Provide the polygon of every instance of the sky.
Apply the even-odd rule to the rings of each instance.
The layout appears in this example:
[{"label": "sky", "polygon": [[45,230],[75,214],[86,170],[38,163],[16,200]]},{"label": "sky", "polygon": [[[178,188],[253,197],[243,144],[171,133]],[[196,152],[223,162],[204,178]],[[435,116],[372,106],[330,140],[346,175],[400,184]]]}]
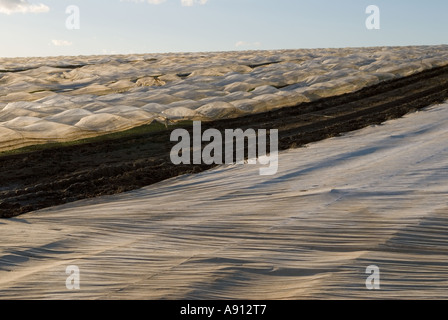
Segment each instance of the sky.
[{"label": "sky", "polygon": [[[448,0],[368,0],[185,0],[0,0],[0,57],[54,56],[71,55],[189,52],[281,49],[382,46],[425,45],[448,44]],[[365,22],[371,14],[366,13],[366,9],[370,4],[379,8],[379,29],[368,29]],[[74,6],[76,10],[66,11]]]}]

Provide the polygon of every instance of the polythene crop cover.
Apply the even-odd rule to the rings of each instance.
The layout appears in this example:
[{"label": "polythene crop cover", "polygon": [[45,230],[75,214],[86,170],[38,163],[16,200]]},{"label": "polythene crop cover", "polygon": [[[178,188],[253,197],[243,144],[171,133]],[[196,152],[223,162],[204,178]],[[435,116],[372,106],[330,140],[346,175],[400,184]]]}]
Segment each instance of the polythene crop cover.
[{"label": "polythene crop cover", "polygon": [[[202,53],[150,54],[143,55],[31,58],[0,59],[0,131],[0,151],[32,144],[59,141],[73,140],[127,129],[157,120],[166,123],[185,119],[208,120],[236,117],[247,114],[263,112],[321,98],[355,91],[378,82],[408,75],[448,63],[448,46],[423,46],[419,47],[393,47],[231,52]],[[43,120],[32,125],[12,126],[10,121],[21,117],[35,117]]]}]

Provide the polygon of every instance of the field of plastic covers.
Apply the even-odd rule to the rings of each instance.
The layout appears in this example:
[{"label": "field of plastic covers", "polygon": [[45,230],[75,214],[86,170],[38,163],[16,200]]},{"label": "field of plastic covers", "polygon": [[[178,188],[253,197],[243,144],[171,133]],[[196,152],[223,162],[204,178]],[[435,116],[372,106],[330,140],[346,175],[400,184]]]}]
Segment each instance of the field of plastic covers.
[{"label": "field of plastic covers", "polygon": [[0,59],[0,151],[47,142],[74,140],[127,129],[156,120],[167,124],[180,119],[207,120],[236,117],[247,114],[257,113],[349,92],[386,80],[409,75],[448,63],[448,46],[426,47],[394,47],[268,51],[174,54],[150,54],[146,55]]}]

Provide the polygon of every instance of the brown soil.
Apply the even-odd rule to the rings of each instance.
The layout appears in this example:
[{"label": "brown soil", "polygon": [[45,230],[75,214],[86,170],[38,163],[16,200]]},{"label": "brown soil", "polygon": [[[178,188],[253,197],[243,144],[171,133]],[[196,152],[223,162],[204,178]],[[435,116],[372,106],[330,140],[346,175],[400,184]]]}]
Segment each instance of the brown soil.
[{"label": "brown soil", "polygon": [[[119,193],[136,189],[182,174],[197,173],[211,168],[211,165],[173,165],[170,160],[170,151],[175,143],[170,141],[170,130],[143,134],[117,139],[6,156],[0,158],[0,165],[2,169],[0,191],[0,217],[8,218],[39,209],[88,198]],[[385,121],[448,99],[448,66],[425,71],[412,76],[385,82],[352,93],[264,113],[237,118],[203,123],[202,129],[215,128],[222,132],[226,129],[279,129],[279,150],[297,147],[374,124],[379,124]]]}]

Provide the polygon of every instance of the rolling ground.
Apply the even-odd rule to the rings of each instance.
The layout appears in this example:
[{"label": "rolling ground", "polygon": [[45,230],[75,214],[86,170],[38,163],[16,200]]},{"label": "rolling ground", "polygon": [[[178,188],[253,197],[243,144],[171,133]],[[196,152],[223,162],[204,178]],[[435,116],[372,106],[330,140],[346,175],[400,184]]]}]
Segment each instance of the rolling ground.
[{"label": "rolling ground", "polygon": [[[0,187],[0,217],[8,218],[44,208],[88,198],[119,193],[136,189],[187,173],[197,173],[211,168],[211,165],[186,165],[176,166],[171,163],[169,155],[174,143],[170,143],[170,130],[163,130],[155,132],[137,133],[117,138],[89,142],[79,145],[56,147],[1,156],[2,180]],[[448,99],[448,66],[429,70],[408,77],[384,82],[353,93],[332,97],[264,113],[232,119],[214,121],[203,124],[203,129],[214,128],[220,130],[241,128],[264,129],[279,129],[279,148],[283,150],[303,146],[310,143],[399,117],[411,112]]]},{"label": "rolling ground", "polygon": [[[279,153],[279,170],[274,176],[260,176],[258,165],[224,165],[194,175],[184,175],[126,193],[83,200],[0,221],[2,244],[0,248],[0,299],[188,299],[446,299],[448,283],[448,122],[447,102],[403,117],[310,144],[305,148],[290,149]],[[365,271],[370,266],[378,266],[380,290],[368,290],[365,283],[370,274]],[[80,273],[80,289],[72,290],[66,287],[70,266],[76,266]]]}]

